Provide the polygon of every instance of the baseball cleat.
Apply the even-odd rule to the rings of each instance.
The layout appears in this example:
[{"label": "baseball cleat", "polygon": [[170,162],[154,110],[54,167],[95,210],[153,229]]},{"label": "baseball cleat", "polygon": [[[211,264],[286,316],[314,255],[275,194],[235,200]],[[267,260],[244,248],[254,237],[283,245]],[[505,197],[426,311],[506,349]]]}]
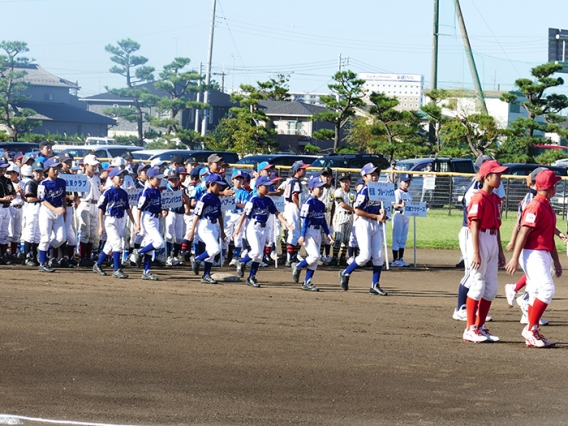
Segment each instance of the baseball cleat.
[{"label": "baseball cleat", "polygon": [[539,327],[535,325],[530,331],[527,326],[523,329],[522,334],[526,341],[526,345],[529,347],[543,348],[548,347],[553,347],[556,343],[552,341],[547,339],[542,335],[541,336]]},{"label": "baseball cleat", "polygon": [[128,278],[128,275],[123,272],[122,269],[117,269],[119,270],[114,271],[112,275],[112,277],[122,279],[124,279]]},{"label": "baseball cleat", "polygon": [[398,266],[403,267],[410,267],[411,265],[403,260],[404,259],[399,259],[398,262]]},{"label": "baseball cleat", "polygon": [[39,265],[38,271],[43,272],[51,273],[54,272],[54,269],[49,267],[47,264],[48,263],[44,263]]},{"label": "baseball cleat", "polygon": [[158,279],[157,277],[150,272],[149,271],[142,274],[142,280],[148,280],[157,281]]},{"label": "baseball cleat", "polygon": [[28,258],[25,262],[26,267],[27,266],[34,267],[38,267],[39,265],[39,264],[36,260],[32,258]]},{"label": "baseball cleat", "polygon": [[[528,316],[523,313],[522,318],[521,316],[520,323],[523,324],[528,325],[529,321],[528,320]],[[549,323],[549,321],[545,319],[541,318],[539,321],[539,325],[544,326],[548,325]]]},{"label": "baseball cleat", "polygon": [[100,275],[105,276],[107,275],[105,271],[97,264],[96,263],[93,267],[93,272],[95,272],[99,274]]},{"label": "baseball cleat", "polygon": [[301,287],[302,290],[307,291],[315,292],[319,292],[319,288],[318,288],[315,286],[313,284],[310,279],[310,281],[304,283]]},{"label": "baseball cleat", "polygon": [[464,305],[458,310],[459,309],[454,309],[454,312],[452,317],[454,320],[463,321],[467,321],[467,317],[466,306]]},{"label": "baseball cleat", "polygon": [[344,274],[345,270],[341,270],[339,272],[340,280],[340,284],[341,288],[345,291],[348,291],[349,287],[349,275],[346,275]]},{"label": "baseball cleat", "polygon": [[382,289],[378,283],[376,283],[370,288],[369,293],[375,295],[387,296],[388,294],[387,292]]},{"label": "baseball cleat", "polygon": [[485,324],[479,329],[479,330],[482,335],[486,337],[488,342],[497,342],[501,339],[500,338],[491,334]]},{"label": "baseball cleat", "polygon": [[191,264],[191,268],[193,272],[195,275],[199,275],[199,263],[196,261],[195,256],[191,256],[190,259]]},{"label": "baseball cleat", "polygon": [[247,285],[248,285],[255,288],[260,288],[261,286],[258,282],[256,278],[257,277],[251,276],[253,277],[249,277],[246,281]]},{"label": "baseball cleat", "polygon": [[48,263],[50,267],[55,269],[57,268],[61,268],[61,265],[57,258],[51,258]]},{"label": "baseball cleat", "polygon": [[236,271],[238,276],[242,278],[243,276],[244,278],[245,269],[246,267],[244,262],[241,262],[239,261],[236,266]]},{"label": "baseball cleat", "polygon": [[167,258],[166,262],[166,266],[178,266],[181,264],[179,260],[178,259],[171,256]]},{"label": "baseball cleat", "polygon": [[463,340],[467,342],[473,342],[478,343],[487,342],[488,340],[489,339],[485,336],[478,330],[476,325],[475,324],[470,327],[471,328],[465,330],[463,334]]},{"label": "baseball cleat", "polygon": [[291,264],[292,268],[292,276],[295,283],[299,283],[300,276],[301,272],[301,269],[298,268],[298,264],[299,263],[295,262]]},{"label": "baseball cleat", "polygon": [[238,262],[238,259],[234,257],[233,257],[229,263],[229,267],[230,266],[236,267]]},{"label": "baseball cleat", "polygon": [[[217,284],[218,282],[218,281],[212,278],[211,275],[206,275],[208,276],[203,276],[201,279],[201,283],[208,284]],[[247,279],[247,283],[248,285],[248,281]]]},{"label": "baseball cleat", "polygon": [[510,307],[514,307],[514,301],[516,294],[515,290],[514,290],[516,285],[514,284],[506,284],[505,287],[505,291],[507,302]]}]

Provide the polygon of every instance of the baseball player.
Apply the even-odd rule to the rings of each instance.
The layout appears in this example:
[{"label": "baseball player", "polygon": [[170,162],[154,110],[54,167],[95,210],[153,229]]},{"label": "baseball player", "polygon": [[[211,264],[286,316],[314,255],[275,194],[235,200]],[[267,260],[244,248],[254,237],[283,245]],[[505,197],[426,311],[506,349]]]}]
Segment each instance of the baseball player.
[{"label": "baseball player", "polygon": [[191,230],[188,233],[188,239],[193,239],[196,228],[200,239],[205,244],[206,250],[198,256],[191,256],[192,271],[197,275],[199,274],[199,263],[204,260],[204,274],[201,279],[201,282],[207,284],[216,284],[218,281],[211,277],[211,270],[214,259],[221,251],[221,247],[218,239],[225,240],[223,217],[220,200],[218,194],[227,184],[218,173],[212,173],[205,178],[208,185],[207,193],[203,195],[196,205],[194,212],[194,219]]},{"label": "baseball player", "polygon": [[88,179],[87,189],[80,194],[80,202],[76,212],[78,220],[80,237],[80,257],[79,266],[84,266],[93,267],[94,263],[91,257],[93,248],[98,246],[99,238],[97,226],[98,224],[98,210],[97,206],[100,196],[101,179],[96,174],[100,163],[95,155],[91,154],[84,157],[85,173]]},{"label": "baseball player", "polygon": [[[74,258],[75,249],[77,244],[77,234],[75,226],[75,205],[78,198],[78,193],[68,192],[66,194],[66,208],[65,223],[67,239],[67,242],[61,246],[62,254],[60,265],[62,267],[76,266],[77,264]],[[73,163],[73,158],[69,153],[65,153],[58,156],[61,166],[60,175],[65,174],[72,174],[71,168]]]},{"label": "baseball player", "polygon": [[103,276],[107,274],[101,267],[112,251],[114,269],[112,277],[121,279],[128,278],[121,268],[121,260],[122,238],[125,227],[126,218],[125,212],[133,224],[135,222],[131,212],[127,192],[121,187],[124,183],[124,176],[127,171],[115,166],[109,174],[109,178],[112,182],[113,186],[104,191],[98,204],[99,212],[99,235],[106,234],[106,242],[97,262],[93,267],[93,271]]},{"label": "baseball player", "polygon": [[304,189],[301,180],[306,175],[306,169],[311,165],[303,163],[303,161],[295,161],[291,167],[292,177],[287,183],[284,192],[285,205],[284,212],[284,216],[287,222],[293,225],[294,229],[288,232],[286,251],[287,255],[285,266],[291,266],[293,260],[297,254],[297,246],[300,235],[300,207],[304,200]]},{"label": "baseball player", "polygon": [[189,205],[184,214],[185,230],[185,234],[182,243],[182,254],[185,260],[188,261],[190,257],[191,253],[192,241],[187,238],[187,233],[192,227],[194,215],[193,214],[195,206],[197,202],[195,195],[197,185],[199,185],[199,175],[200,169],[191,167],[189,174],[189,182],[186,178],[187,183],[184,187],[184,191],[189,201]]},{"label": "baseball player", "polygon": [[500,341],[498,337],[491,334],[485,326],[486,318],[498,289],[497,275],[498,267],[506,265],[501,242],[500,233],[502,206],[502,199],[493,191],[501,185],[501,173],[506,172],[508,168],[499,164],[496,160],[490,160],[483,163],[478,174],[483,186],[472,198],[468,210],[468,222],[470,230],[470,235],[467,241],[467,258],[470,262],[469,289],[466,302],[467,326],[463,334],[463,340],[467,342],[493,342]]},{"label": "baseball player", "polygon": [[555,175],[553,171],[547,170],[539,173],[536,177],[537,196],[528,204],[523,213],[521,226],[512,257],[506,267],[508,273],[512,275],[518,270],[519,262],[527,277],[527,289],[530,296],[528,311],[528,325],[521,331],[527,346],[540,348],[554,346],[555,342],[545,338],[540,332],[539,321],[554,296],[555,288],[552,278],[551,267],[553,262],[556,277],[561,277],[562,269],[554,241],[556,226],[556,214],[550,203],[550,198],[556,194],[556,184],[561,178]]},{"label": "baseball player", "polygon": [[[141,247],[141,244],[144,236],[141,234],[135,232],[136,227],[134,222],[131,228],[130,244],[128,245],[133,248],[129,257],[130,262],[131,266],[135,266],[140,264],[140,256],[138,255],[138,251]],[[137,176],[137,180],[135,182],[135,188],[141,191],[146,187],[147,177],[146,173],[150,166],[149,164],[145,163],[139,163],[136,169]],[[139,217],[137,212],[138,208],[136,204],[135,206],[131,206],[131,210],[134,217]]]},{"label": "baseball player", "polygon": [[155,281],[159,279],[150,272],[152,261],[152,252],[161,249],[164,244],[164,240],[159,230],[159,219],[162,214],[161,195],[159,188],[161,181],[164,177],[159,166],[155,166],[148,169],[146,173],[148,179],[147,185],[140,194],[138,201],[138,213],[136,219],[135,234],[140,234],[141,230],[143,237],[141,244],[143,247],[137,253],[138,256],[144,256],[144,268],[142,276],[142,280],[151,280]]},{"label": "baseball player", "polygon": [[246,281],[249,286],[256,288],[261,287],[256,278],[257,272],[262,260],[265,246],[269,234],[267,224],[269,217],[272,215],[276,216],[285,226],[291,229],[292,225],[288,223],[282,214],[277,209],[272,200],[268,196],[272,182],[267,176],[259,176],[256,180],[255,184],[257,188],[257,195],[255,195],[246,202],[243,213],[235,227],[234,236],[240,235],[243,224],[247,219],[246,236],[250,249],[246,255],[237,264],[237,273],[240,277],[244,277],[245,265],[250,261],[252,262],[249,276]]},{"label": "baseball player", "polygon": [[166,187],[166,191],[171,192],[182,197],[183,201],[181,206],[169,209],[165,221],[165,237],[168,256],[166,263],[167,266],[177,266],[181,263],[178,258],[181,249],[182,241],[186,232],[184,219],[185,209],[185,204],[190,202],[182,190],[179,171],[171,168],[167,170],[166,177],[168,182]]},{"label": "baseball player", "polygon": [[[325,218],[328,225],[332,228],[335,206],[334,199],[333,197],[335,189],[332,185],[333,175],[333,170],[329,167],[324,167],[320,173],[320,179],[324,184],[322,188],[322,193],[319,199],[325,206]],[[337,263],[337,258],[332,259],[330,256],[331,252],[331,245],[326,234],[323,234],[323,228],[322,231],[323,255],[320,262],[327,265]],[[333,229],[331,231],[333,234]]]},{"label": "baseball player", "polygon": [[359,266],[364,266],[371,258],[373,265],[373,274],[372,283],[369,293],[375,295],[379,295],[386,296],[387,294],[380,286],[379,282],[383,264],[384,263],[382,250],[383,236],[382,224],[388,219],[385,210],[381,208],[381,203],[370,199],[368,186],[369,182],[378,182],[379,173],[376,166],[371,163],[367,163],[361,170],[361,175],[365,184],[358,193],[354,204],[355,212],[358,217],[355,223],[355,233],[359,247],[359,254],[351,264],[346,269],[339,272],[340,278],[340,286],[347,292],[350,274]]},{"label": "baseball player", "polygon": [[44,162],[44,173],[47,177],[39,184],[38,191],[38,195],[41,202],[41,206],[39,210],[39,220],[40,242],[38,247],[39,253],[39,272],[54,272],[54,269],[47,264],[47,251],[50,246],[55,250],[66,241],[64,214],[65,216],[65,211],[66,181],[58,177],[60,165],[59,161],[54,158],[50,158]]},{"label": "baseball player", "polygon": [[344,173],[339,176],[340,185],[335,191],[333,195],[333,199],[335,203],[335,213],[333,219],[334,240],[333,251],[333,258],[337,260],[337,264],[341,265],[346,263],[345,255],[343,249],[348,251],[349,241],[353,226],[353,218],[354,210],[353,205],[356,194],[350,190],[351,181],[351,177],[349,173]]},{"label": "baseball player", "polygon": [[6,175],[11,181],[15,191],[15,198],[11,201],[9,210],[10,218],[9,216],[8,238],[10,242],[10,257],[9,259],[11,263],[17,263],[21,262],[17,258],[17,252],[21,237],[23,216],[22,211],[25,195],[23,185],[20,181],[19,177],[20,169],[14,162],[7,168]]},{"label": "baseball player", "polygon": [[238,170],[235,170],[232,175],[233,187],[235,194],[235,209],[233,213],[236,217],[235,221],[232,228],[228,225],[226,231],[228,235],[233,237],[234,245],[233,257],[228,266],[235,266],[238,264],[241,254],[243,246],[243,241],[245,237],[244,231],[241,226],[241,231],[235,235],[234,231],[244,211],[245,206],[251,197],[250,192],[243,188],[244,177],[242,172]]},{"label": "baseball player", "polygon": [[16,193],[13,185],[10,179],[5,175],[7,168],[11,165],[2,158],[0,161],[0,234],[0,264],[8,264],[9,260],[6,258],[8,241],[8,231],[10,219],[10,204],[16,197]]},{"label": "baseball player", "polygon": [[301,290],[317,292],[320,290],[312,283],[313,276],[317,268],[320,255],[320,249],[323,231],[328,241],[332,243],[332,236],[327,224],[326,215],[326,207],[324,203],[319,200],[324,191],[325,182],[315,177],[309,181],[308,185],[311,196],[302,206],[300,216],[303,219],[301,233],[298,243],[305,246],[307,256],[301,262],[292,264],[292,276],[295,283],[299,282],[301,272],[302,268],[307,267],[305,280],[301,287]]},{"label": "baseball player", "polygon": [[38,267],[37,256],[38,246],[40,242],[39,219],[39,213],[41,205],[41,201],[38,195],[38,189],[39,183],[44,179],[44,163],[37,161],[32,166],[33,179],[26,184],[25,191],[25,196],[26,202],[24,206],[23,211],[25,226],[23,227],[22,238],[24,242],[24,251],[25,263],[27,266]]},{"label": "baseball player", "polygon": [[395,200],[393,204],[392,233],[392,243],[393,261],[390,266],[397,267],[408,267],[411,265],[403,260],[404,251],[408,235],[410,219],[404,215],[404,209],[407,202],[412,200],[412,195],[408,190],[412,181],[412,177],[409,174],[405,173],[399,176],[399,188],[395,190]]}]

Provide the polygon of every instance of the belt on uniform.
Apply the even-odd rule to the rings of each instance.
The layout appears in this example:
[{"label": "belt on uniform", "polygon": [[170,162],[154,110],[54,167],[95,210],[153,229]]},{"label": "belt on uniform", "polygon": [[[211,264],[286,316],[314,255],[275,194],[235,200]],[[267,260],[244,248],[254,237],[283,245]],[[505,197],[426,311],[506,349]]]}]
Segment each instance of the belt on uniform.
[{"label": "belt on uniform", "polygon": [[8,208],[10,207],[10,203],[3,203],[2,206],[2,208]]},{"label": "belt on uniform", "polygon": [[266,223],[264,222],[255,222],[255,225],[257,225],[261,227],[262,228],[266,228]]},{"label": "belt on uniform", "polygon": [[73,202],[67,202],[67,207],[73,207]]},{"label": "belt on uniform", "polygon": [[349,215],[350,215],[354,214],[350,211],[347,211],[342,213]]},{"label": "belt on uniform", "polygon": [[90,199],[91,200],[85,200],[85,202],[92,204],[97,204],[98,202],[98,200],[94,200]]},{"label": "belt on uniform", "polygon": [[17,209],[21,209],[22,207],[22,205],[12,205],[10,206]]},{"label": "belt on uniform", "polygon": [[497,230],[495,229],[480,229],[480,233],[481,232],[491,235],[495,235],[497,234]]},{"label": "belt on uniform", "polygon": [[313,229],[318,230],[320,229],[320,225],[310,225],[309,227]]},{"label": "belt on uniform", "polygon": [[217,223],[217,219],[212,219],[209,221],[213,224],[216,224]]}]

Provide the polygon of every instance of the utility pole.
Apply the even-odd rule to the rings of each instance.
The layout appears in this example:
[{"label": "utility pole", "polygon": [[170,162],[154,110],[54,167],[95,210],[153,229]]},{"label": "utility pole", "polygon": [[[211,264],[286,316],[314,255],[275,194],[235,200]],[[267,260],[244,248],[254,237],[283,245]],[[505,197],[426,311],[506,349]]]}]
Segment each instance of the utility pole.
[{"label": "utility pole", "polygon": [[438,71],[438,46],[439,24],[439,0],[434,0],[433,32],[432,58],[431,71],[431,89],[437,89]]},{"label": "utility pole", "polygon": [[485,99],[476,67],[474,58],[464,21],[463,16],[459,2],[459,0],[454,0],[456,11],[458,21],[462,35],[462,38],[468,59],[469,64],[473,82],[478,98],[478,102],[481,110],[483,114],[488,114]]},{"label": "utility pole", "polygon": [[223,71],[224,72],[216,73],[211,74],[214,75],[220,75],[221,77],[221,92],[224,92],[224,87],[225,77],[227,74]]},{"label": "utility pole", "polygon": [[[212,0],[212,12],[211,17],[210,32],[208,54],[208,58],[206,74],[206,80],[205,82],[206,86],[209,86],[211,79],[211,67],[213,50],[214,30],[215,24],[215,20],[216,0]],[[208,110],[204,110],[202,122],[201,133],[202,137],[206,135],[210,111]],[[204,95],[204,102],[206,105],[209,101],[209,90],[207,89]]]},{"label": "utility pole", "polygon": [[[195,132],[199,132],[199,123],[200,109],[196,107],[195,112],[195,117],[194,130]],[[196,97],[196,101],[199,102],[201,101],[201,92],[197,92]],[[200,62],[199,71],[199,75],[201,78],[203,64],[204,63]]]}]

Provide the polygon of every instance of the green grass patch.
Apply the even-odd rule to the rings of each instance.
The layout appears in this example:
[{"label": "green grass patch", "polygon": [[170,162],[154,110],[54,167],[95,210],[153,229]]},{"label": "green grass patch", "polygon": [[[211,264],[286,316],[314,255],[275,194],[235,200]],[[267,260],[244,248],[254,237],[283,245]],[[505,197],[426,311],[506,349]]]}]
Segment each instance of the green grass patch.
[{"label": "green grass patch", "polygon": [[[417,248],[446,249],[459,249],[458,234],[462,226],[463,216],[459,210],[452,210],[452,214],[448,216],[448,211],[439,209],[430,209],[427,217],[416,217],[416,228]],[[516,212],[508,212],[508,217],[503,219],[501,229],[501,237],[504,249],[509,242],[516,219]],[[410,217],[410,226],[407,245],[408,248],[413,247],[414,219]],[[559,238],[555,238],[556,246],[559,253],[566,253],[566,244],[562,242]],[[387,223],[387,240],[390,248],[392,241],[392,222]],[[566,225],[561,217],[557,215],[557,223],[558,229],[565,232]]]}]

